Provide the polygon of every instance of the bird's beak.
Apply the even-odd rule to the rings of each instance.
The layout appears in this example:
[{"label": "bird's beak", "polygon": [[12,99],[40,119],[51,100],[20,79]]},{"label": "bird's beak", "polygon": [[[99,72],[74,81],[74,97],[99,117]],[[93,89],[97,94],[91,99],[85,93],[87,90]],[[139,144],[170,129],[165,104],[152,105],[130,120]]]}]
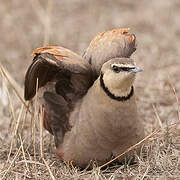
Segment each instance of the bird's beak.
[{"label": "bird's beak", "polygon": [[142,72],[142,69],[140,67],[136,66],[135,68],[131,69],[131,72],[137,73],[138,72]]}]

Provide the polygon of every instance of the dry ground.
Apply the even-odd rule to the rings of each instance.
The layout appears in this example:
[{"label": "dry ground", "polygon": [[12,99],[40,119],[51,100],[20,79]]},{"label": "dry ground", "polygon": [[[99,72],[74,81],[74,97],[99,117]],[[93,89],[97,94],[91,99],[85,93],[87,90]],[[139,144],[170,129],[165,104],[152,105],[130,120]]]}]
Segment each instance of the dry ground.
[{"label": "dry ground", "polygon": [[160,126],[162,129],[158,134],[146,141],[144,148],[146,156],[137,158],[137,163],[133,165],[115,165],[102,170],[95,168],[91,171],[81,171],[77,168],[73,168],[65,165],[57,159],[54,153],[54,144],[49,134],[41,130],[40,120],[37,116],[31,117],[11,86],[2,74],[0,78],[0,178],[5,179],[118,179],[180,179],[180,125],[171,127],[173,123],[180,123],[179,105],[180,91],[180,25],[179,21],[180,17],[180,2],[177,0],[153,0],[149,1],[143,0],[118,0],[114,1],[102,0],[83,0],[29,0],[27,1],[19,0],[0,1],[0,62],[8,71],[11,78],[15,80],[14,84],[21,97],[23,97],[23,85],[24,75],[27,68],[31,61],[31,53],[34,48],[47,44],[58,44],[69,48],[80,54],[84,51],[91,39],[99,32],[114,28],[123,27],[130,27],[132,32],[136,34],[138,43],[138,47],[136,52],[133,56],[139,66],[144,69],[143,73],[139,74],[136,83],[137,100],[141,116],[144,122],[147,135]]}]

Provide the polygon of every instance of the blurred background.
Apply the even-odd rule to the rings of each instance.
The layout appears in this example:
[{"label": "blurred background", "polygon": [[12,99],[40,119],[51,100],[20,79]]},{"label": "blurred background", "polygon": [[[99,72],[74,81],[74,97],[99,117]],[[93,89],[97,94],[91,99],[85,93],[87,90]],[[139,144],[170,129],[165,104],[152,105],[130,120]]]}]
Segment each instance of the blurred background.
[{"label": "blurred background", "polygon": [[19,85],[23,88],[24,76],[28,66],[31,62],[32,58],[31,56],[33,49],[48,44],[54,44],[66,47],[81,55],[95,35],[100,32],[115,28],[125,27],[129,27],[133,33],[136,33],[138,45],[137,51],[131,56],[136,60],[137,64],[143,68],[144,72],[138,76],[137,85],[137,98],[140,103],[140,110],[144,116],[149,117],[149,122],[153,122],[154,116],[152,104],[156,105],[159,115],[164,119],[171,121],[177,119],[177,102],[173,92],[172,85],[179,97],[180,91],[180,25],[179,21],[180,17],[180,0],[153,0],[149,1],[145,0],[118,0],[114,1],[106,0],[53,0],[8,0],[4,1],[0,1],[0,61]]},{"label": "blurred background", "polygon": [[136,34],[138,42],[138,48],[136,55],[140,56],[141,61],[153,61],[153,66],[160,66],[164,64],[168,61],[172,62],[180,53],[179,47],[180,43],[180,25],[179,21],[180,15],[180,2],[177,0],[154,0],[150,1],[144,0],[137,0],[133,1],[129,0],[118,0],[114,1],[104,0],[90,0],[92,1],[84,0],[30,0],[26,1],[20,0],[9,0],[0,2],[0,50],[1,56],[0,60],[14,76],[17,81],[22,84],[23,82],[24,74],[28,64],[30,64],[32,51],[33,49],[46,44],[55,44],[64,46],[80,54],[82,54],[87,47],[92,38],[100,32],[115,28],[124,27],[130,27],[132,32]]},{"label": "blurred background", "polygon": [[[159,127],[169,130],[170,124],[180,122],[179,100],[180,98],[180,0],[89,0],[0,0],[0,71],[3,65],[20,97],[23,99],[23,86],[25,73],[32,60],[32,53],[33,49],[49,44],[54,44],[66,47],[81,55],[88,46],[90,42],[98,33],[115,28],[129,27],[131,33],[135,33],[137,40],[137,51],[131,56],[144,71],[137,75],[136,85],[136,97],[141,119],[144,123],[146,134]],[[32,170],[27,170],[27,163],[19,164],[22,159],[32,160],[36,161],[36,153],[35,149],[38,149],[37,158],[41,164],[39,141],[41,141],[39,128],[35,128],[35,121],[39,125],[38,115],[33,121],[32,118],[23,105],[5,76],[0,73],[0,172],[0,176],[5,172],[4,177],[11,179],[20,179],[17,175],[34,179],[44,179],[50,179],[49,173],[45,165],[41,166],[39,171],[33,161],[32,166],[28,165]],[[147,159],[140,162],[134,171],[140,173],[143,180],[146,174],[160,176],[160,173],[164,175],[162,179],[166,179],[167,175],[174,174],[179,175],[179,150],[180,125],[175,136],[168,136],[168,131],[156,141],[152,141],[147,147],[147,151],[153,149]],[[51,137],[47,132],[43,131],[44,151],[47,162],[51,163],[51,169],[55,175],[61,179],[67,177],[66,179],[71,179],[75,173],[80,177],[76,171],[72,172],[61,163],[60,164],[54,152],[54,145]],[[22,141],[27,149],[26,158],[22,152],[16,160],[14,158],[21,145]],[[124,169],[127,175],[132,174],[132,168],[130,165],[130,170]],[[123,169],[119,167],[119,177],[122,173]],[[12,164],[13,160],[17,161]],[[30,150],[31,158],[29,155]]]}]

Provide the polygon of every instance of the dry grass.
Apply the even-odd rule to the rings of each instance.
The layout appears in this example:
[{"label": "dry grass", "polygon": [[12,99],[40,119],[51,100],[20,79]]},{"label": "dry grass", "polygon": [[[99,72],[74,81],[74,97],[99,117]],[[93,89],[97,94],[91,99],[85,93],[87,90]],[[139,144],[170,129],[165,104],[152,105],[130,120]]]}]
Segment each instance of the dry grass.
[{"label": "dry grass", "polygon": [[[160,1],[153,0],[150,2],[144,0],[134,1],[127,0],[111,1],[104,0],[98,1],[94,0],[90,1],[72,0],[67,1],[63,0],[31,0],[27,1],[20,0],[16,1],[4,1],[0,2],[0,33],[1,39],[0,50],[1,56],[0,61],[1,65],[0,87],[0,178],[5,179],[117,179],[180,179],[180,113],[179,109],[180,87],[180,62],[178,57],[180,57],[180,26],[179,22],[180,12],[180,4],[178,0],[170,1],[158,0]],[[59,44],[81,53],[87,46],[89,42],[97,33],[115,27],[130,27],[137,37],[138,43],[138,50],[133,56],[139,66],[143,67],[144,71],[137,79],[136,84],[136,92],[139,109],[146,131],[148,137],[154,130],[159,129],[159,131],[147,138],[144,142],[143,150],[140,157],[137,157],[136,164],[132,165],[125,164],[121,165],[114,163],[104,168],[94,167],[92,171],[83,170],[63,164],[56,156],[54,152],[54,143],[52,138],[48,133],[43,130],[41,121],[42,117],[38,115],[38,107],[35,107],[34,113],[30,113],[23,99],[23,84],[24,74],[30,61],[30,56],[33,49],[44,44]]]}]

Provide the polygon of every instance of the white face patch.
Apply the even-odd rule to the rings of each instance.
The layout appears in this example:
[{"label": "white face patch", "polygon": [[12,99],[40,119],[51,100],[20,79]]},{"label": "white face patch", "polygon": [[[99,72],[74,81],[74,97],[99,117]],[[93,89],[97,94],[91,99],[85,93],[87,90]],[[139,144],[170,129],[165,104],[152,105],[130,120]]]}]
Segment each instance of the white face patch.
[{"label": "white face patch", "polygon": [[113,63],[115,64],[111,64],[111,67],[116,66],[120,68],[124,67],[131,68],[133,68],[131,69],[135,68],[135,65],[129,64],[117,64]]},{"label": "white face patch", "polygon": [[107,87],[110,92],[116,96],[126,96],[130,93],[132,84],[133,84],[135,78],[135,74],[133,73],[124,72],[117,74],[113,72],[111,71],[113,70],[107,69],[103,76],[104,83],[106,87]]}]

